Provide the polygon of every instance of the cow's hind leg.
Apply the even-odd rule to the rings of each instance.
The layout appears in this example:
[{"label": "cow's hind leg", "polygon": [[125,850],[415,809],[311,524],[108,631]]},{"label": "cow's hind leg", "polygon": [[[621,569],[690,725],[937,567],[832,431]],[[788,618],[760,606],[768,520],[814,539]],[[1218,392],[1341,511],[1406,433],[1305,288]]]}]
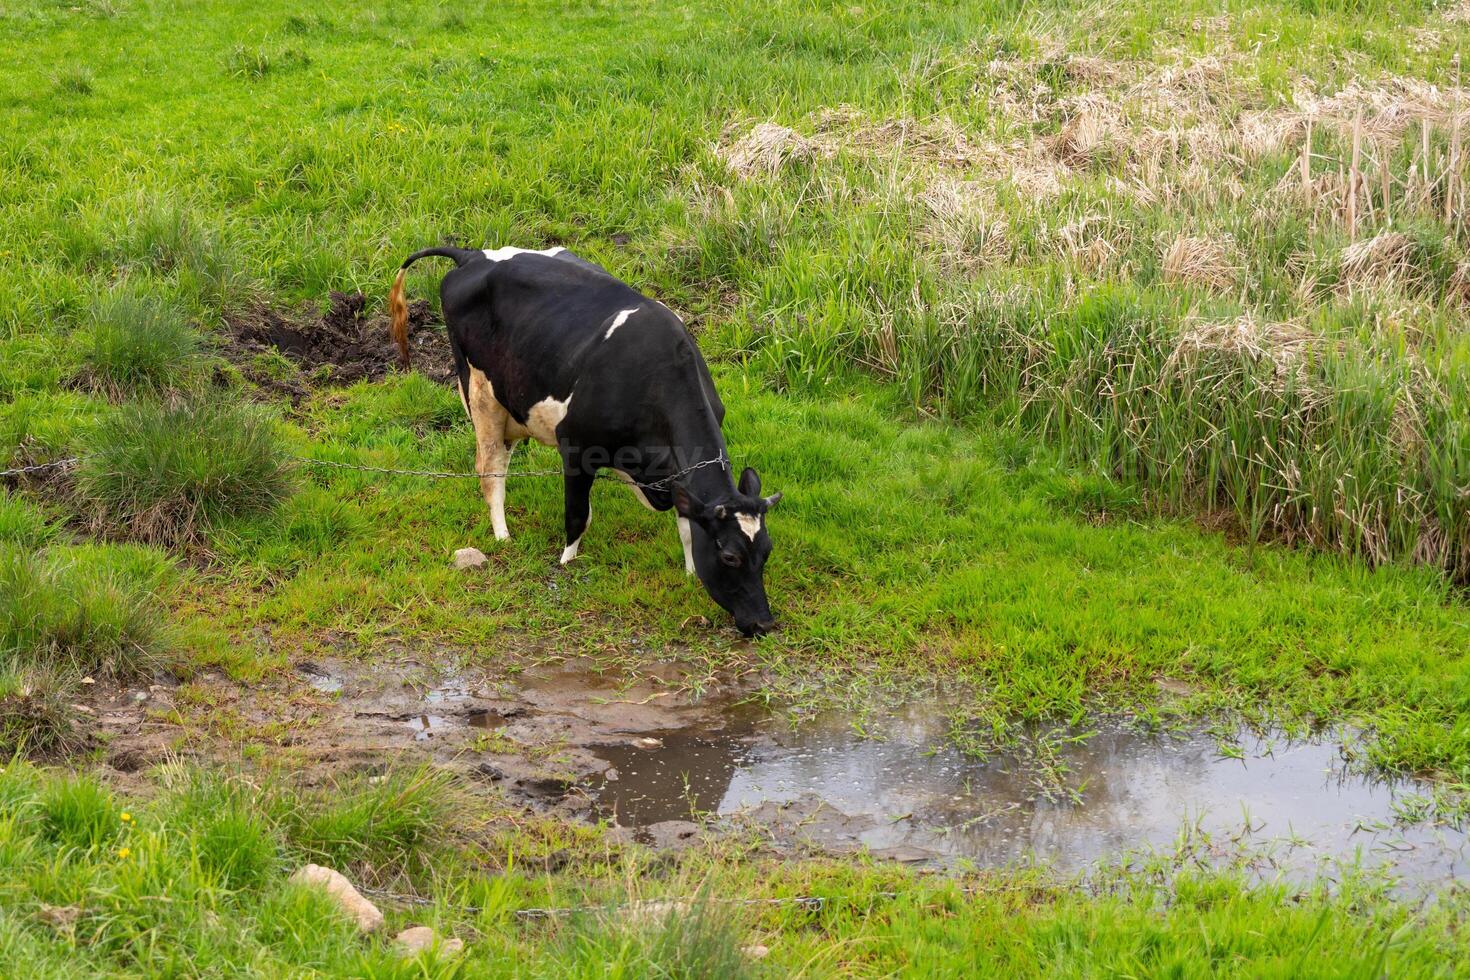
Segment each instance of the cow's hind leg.
[{"label": "cow's hind leg", "polygon": [[564,479],[564,495],[566,546],[561,557],[561,564],[567,564],[577,556],[581,539],[590,523],[590,495],[595,476],[568,465]]},{"label": "cow's hind leg", "polygon": [[493,529],[497,540],[509,539],[505,516],[505,475],[509,468],[510,448],[505,438],[508,414],[494,397],[492,388],[482,371],[471,368],[467,401],[476,436],[476,472],[481,474],[480,481],[483,496],[490,510]]}]

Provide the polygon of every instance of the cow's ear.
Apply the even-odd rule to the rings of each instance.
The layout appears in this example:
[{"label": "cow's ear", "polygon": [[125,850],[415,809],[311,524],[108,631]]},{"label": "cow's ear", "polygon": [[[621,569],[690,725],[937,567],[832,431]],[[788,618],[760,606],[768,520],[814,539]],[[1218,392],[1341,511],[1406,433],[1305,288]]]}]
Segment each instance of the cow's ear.
[{"label": "cow's ear", "polygon": [[748,497],[760,496],[761,482],[756,470],[752,467],[746,467],[742,473],[738,485],[738,489],[741,494]]},{"label": "cow's ear", "polygon": [[702,502],[683,486],[676,484],[672,490],[672,497],[675,510],[680,516],[690,520],[700,520],[703,516],[705,508]]},{"label": "cow's ear", "polygon": [[779,491],[763,499],[765,510],[773,509],[781,500],[784,495]]}]

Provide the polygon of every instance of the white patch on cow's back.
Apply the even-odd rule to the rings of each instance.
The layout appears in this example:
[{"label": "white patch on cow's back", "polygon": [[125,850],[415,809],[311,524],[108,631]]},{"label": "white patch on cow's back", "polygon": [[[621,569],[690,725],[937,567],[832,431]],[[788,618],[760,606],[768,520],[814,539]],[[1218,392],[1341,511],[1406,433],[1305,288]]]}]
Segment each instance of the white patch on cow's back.
[{"label": "white patch on cow's back", "polygon": [[741,530],[751,541],[755,540],[761,528],[762,521],[759,515],[755,515],[744,513],[737,513],[736,517]]},{"label": "white patch on cow's back", "polygon": [[614,332],[619,327],[625,323],[632,314],[638,312],[638,308],[634,308],[620,311],[616,316],[606,332],[604,336],[604,340],[610,339]]},{"label": "white patch on cow's back", "polygon": [[656,512],[657,510],[648,499],[642,487],[628,474],[621,470],[614,469],[613,472],[621,479],[626,482],[642,504],[648,509]]},{"label": "white patch on cow's back", "polygon": [[512,246],[505,246],[494,250],[487,249],[482,251],[486,258],[492,261],[503,261],[521,254],[537,254],[550,257],[559,254],[567,249],[558,246],[543,250],[524,249]]},{"label": "white patch on cow's back", "polygon": [[525,428],[530,435],[546,445],[557,446],[556,428],[566,416],[572,397],[570,392],[565,400],[558,400],[550,396],[534,404],[528,412]]}]

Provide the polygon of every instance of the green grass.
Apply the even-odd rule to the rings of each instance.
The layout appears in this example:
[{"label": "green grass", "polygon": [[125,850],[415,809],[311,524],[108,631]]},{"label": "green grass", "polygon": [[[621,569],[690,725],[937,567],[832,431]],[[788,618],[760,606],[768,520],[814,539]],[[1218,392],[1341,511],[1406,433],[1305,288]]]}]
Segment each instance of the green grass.
[{"label": "green grass", "polygon": [[[90,778],[50,775],[16,762],[0,775],[0,952],[29,976],[279,976],[636,977],[827,976],[1111,976],[1449,976],[1467,954],[1457,899],[1417,906],[1392,900],[1379,885],[1348,876],[1333,894],[1322,887],[1250,886],[1232,871],[1204,872],[1164,859],[1151,865],[1158,879],[1101,873],[1091,884],[1053,880],[1034,872],[927,877],[866,861],[774,863],[731,848],[657,859],[604,844],[592,833],[548,839],[567,867],[543,876],[516,849],[547,826],[526,827],[518,839],[506,823],[472,847],[454,841],[440,819],[424,825],[410,866],[356,866],[351,875],[359,885],[391,880],[393,893],[428,896],[427,907],[380,900],[389,918],[385,935],[366,938],[322,895],[287,881],[289,872],[317,855],[296,838],[282,813],[307,811],[316,823],[336,823],[368,793],[389,808],[404,783],[362,790],[345,801],[309,792],[296,804],[284,784],[265,788],[224,772],[166,771],[149,801],[122,801]],[[403,961],[387,939],[409,924],[426,924],[468,943],[458,959]],[[517,910],[609,906],[606,913],[521,919]],[[769,957],[752,961],[740,950],[756,944],[769,948]],[[735,895],[776,902],[741,907],[723,901]],[[820,896],[819,909],[785,900]]]},{"label": "green grass", "polygon": [[[0,202],[0,468],[85,455],[79,470],[6,480],[0,499],[0,751],[71,752],[92,744],[71,703],[80,674],[214,665],[253,683],[321,651],[372,658],[401,645],[470,658],[537,645],[636,664],[645,649],[767,669],[772,697],[882,699],[939,677],[965,690],[955,729],[1003,742],[1024,724],[1117,710],[1156,721],[1229,709],[1297,724],[1322,719],[1356,725],[1378,765],[1470,781],[1470,620],[1456,582],[1470,565],[1470,353],[1464,327],[1470,255],[1462,221],[1444,216],[1455,132],[1442,121],[1370,131],[1352,228],[1344,207],[1353,107],[1326,110],[1311,133],[1312,193],[1301,192],[1292,92],[1401,91],[1390,75],[1450,87],[1470,26],[1421,1],[1113,4],[514,2],[483,12],[416,0],[385,7],[354,0],[306,15],[279,1],[0,3],[0,32],[26,55],[1,79]],[[825,974],[1436,974],[1465,954],[1455,901],[1417,910],[1356,883],[1336,893],[1251,887],[1230,875],[1123,877],[1092,890],[1010,873],[939,883],[853,863],[761,867],[713,859],[660,876],[608,860],[557,876],[521,872],[510,857],[577,830],[502,826],[467,854],[440,831],[464,801],[432,774],[303,791],[179,769],[126,829],[106,789],[13,764],[0,773],[0,955],[39,976],[84,974],[729,975],[735,933],[751,932],[777,952],[752,972]],[[363,290],[375,310],[404,254],[443,241],[571,247],[669,303],[697,330],[728,407],[731,452],[782,493],[768,582],[781,633],[746,646],[682,569],[674,527],[610,482],[595,488],[593,529],[574,565],[559,569],[561,489],[553,479],[510,482],[510,542],[496,543],[473,481],[426,481],[312,467],[290,474],[283,453],[376,466],[469,470],[474,442],[455,393],[416,374],[315,393],[289,406],[209,359],[237,315]],[[403,964],[282,879],[308,859],[435,895],[426,917],[476,938],[462,969]],[[786,909],[689,919],[646,930],[593,921],[528,927],[510,908],[676,893],[759,897],[819,890],[851,898],[820,915]],[[761,121],[790,128],[786,151],[744,176],[725,161]],[[479,573],[453,572],[449,554],[472,544],[491,556]],[[266,353],[250,375],[298,378],[297,369]],[[48,925],[40,905],[82,908],[75,927]],[[1163,700],[1157,680],[1186,681],[1194,695]],[[434,300],[434,276],[418,271],[409,292]],[[534,447],[515,467],[553,465]]]}]

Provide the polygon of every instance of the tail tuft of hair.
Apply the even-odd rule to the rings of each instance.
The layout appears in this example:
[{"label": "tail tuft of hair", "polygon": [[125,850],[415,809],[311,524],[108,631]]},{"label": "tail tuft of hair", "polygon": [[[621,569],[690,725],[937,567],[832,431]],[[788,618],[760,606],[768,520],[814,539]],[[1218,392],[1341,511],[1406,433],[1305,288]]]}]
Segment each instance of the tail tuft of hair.
[{"label": "tail tuft of hair", "polygon": [[391,321],[390,334],[397,346],[399,354],[398,363],[400,368],[406,370],[410,367],[410,352],[408,342],[408,308],[404,295],[404,282],[407,268],[400,268],[389,293],[388,302]]}]

